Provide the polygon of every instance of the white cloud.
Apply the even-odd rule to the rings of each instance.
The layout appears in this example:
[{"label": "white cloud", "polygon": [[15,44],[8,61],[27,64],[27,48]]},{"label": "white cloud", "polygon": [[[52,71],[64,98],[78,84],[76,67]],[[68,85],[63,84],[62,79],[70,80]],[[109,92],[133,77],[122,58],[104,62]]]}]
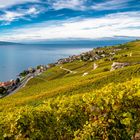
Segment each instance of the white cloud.
[{"label": "white cloud", "polygon": [[[44,7],[37,4],[31,5],[33,6],[28,6],[28,8],[25,7],[21,8],[20,6],[14,10],[14,9],[12,10],[8,9],[9,7],[12,8],[12,6],[26,3],[28,2],[33,3],[37,2],[39,3],[42,1],[38,0],[0,0],[0,10],[2,13],[0,15],[0,23],[1,21],[0,25],[8,25],[12,22],[16,20],[24,19],[25,20],[32,20],[29,17],[33,17],[34,17],[40,13],[46,10],[45,9]],[[27,16],[28,16],[28,18],[26,17]]]},{"label": "white cloud", "polygon": [[[0,17],[0,21],[2,21],[2,25],[6,25],[11,23],[13,21],[18,20],[22,18],[23,19],[28,19],[24,17],[27,15],[34,16],[44,11],[45,11],[49,10],[45,7],[47,3],[50,7],[49,8],[56,10],[64,9],[64,8],[76,10],[105,10],[120,9],[125,8],[129,6],[131,6],[127,3],[132,1],[134,0],[107,0],[109,1],[94,3],[96,2],[92,1],[91,5],[87,5],[88,0],[47,0],[43,2],[44,1],[38,0],[0,0],[0,9],[3,8],[3,10],[4,14],[1,14]],[[43,4],[44,2],[44,6],[40,7],[38,6],[40,5],[36,5],[36,7],[31,7],[28,9],[19,9],[19,8],[14,11],[10,11],[5,9],[6,8],[15,5],[21,4],[27,2],[38,2]]]},{"label": "white cloud", "polygon": [[35,15],[39,13],[40,12],[37,8],[33,7],[32,7],[28,9],[26,13],[27,14],[34,14]]},{"label": "white cloud", "polygon": [[56,21],[46,22],[29,26],[24,27],[24,29],[18,29],[12,30],[10,34],[3,33],[3,36],[1,36],[1,39],[9,41],[22,41],[37,40],[58,39],[76,38],[87,39],[93,39],[105,37],[122,36],[139,36],[140,38],[140,12],[125,12],[123,13],[119,13],[106,15],[105,17],[95,18],[75,19],[60,21]]},{"label": "white cloud", "polygon": [[[134,0],[109,0],[101,2],[100,1],[98,2],[94,2],[94,0],[44,0],[46,1],[38,0],[0,0],[0,9],[3,8],[12,7],[10,6],[21,4],[28,2],[36,3],[34,2],[36,2],[44,4],[48,4],[50,7],[51,8],[55,10],[65,9],[65,8],[69,9],[78,10],[113,10],[127,8],[132,6],[128,3]],[[90,5],[86,3],[90,2]]]},{"label": "white cloud", "polygon": [[85,9],[85,2],[88,0],[56,0],[52,2],[51,0],[48,1],[52,8],[56,10],[64,9],[65,8],[69,9],[78,10],[78,9],[81,10]]},{"label": "white cloud", "polygon": [[19,9],[16,11],[10,11],[6,10],[5,9],[4,14],[0,15],[0,21],[2,21],[2,25],[6,25],[11,23],[12,22],[16,20],[23,19],[27,19],[26,16],[30,16],[31,17],[36,15],[43,11],[44,10],[38,7],[31,7],[27,9]]},{"label": "white cloud", "polygon": [[94,10],[112,10],[121,9],[129,7],[130,7],[132,6],[127,3],[133,1],[134,0],[107,0],[109,1],[104,2],[91,5],[91,7],[90,8]]},{"label": "white cloud", "polygon": [[[101,2],[100,1],[98,2],[94,2],[94,0],[47,0],[47,2],[50,6],[53,9],[58,10],[68,8],[66,9],[81,10],[95,10],[99,11],[104,10],[113,10],[127,8],[132,6],[128,3],[134,0],[109,0]],[[90,2],[90,4],[86,4],[89,2]]]},{"label": "white cloud", "polygon": [[4,8],[9,7],[14,5],[21,4],[28,2],[38,2],[40,0],[0,0],[0,8]]},{"label": "white cloud", "polygon": [[1,16],[0,15],[0,20],[10,22],[16,19],[17,18],[22,17],[24,15],[21,13],[8,11],[5,11],[5,14]]}]

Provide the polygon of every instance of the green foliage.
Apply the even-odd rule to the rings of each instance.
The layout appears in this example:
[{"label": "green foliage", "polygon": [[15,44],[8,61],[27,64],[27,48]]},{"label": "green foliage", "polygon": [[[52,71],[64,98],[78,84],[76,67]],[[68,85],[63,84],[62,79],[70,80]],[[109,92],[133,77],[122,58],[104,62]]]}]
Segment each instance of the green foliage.
[{"label": "green foliage", "polygon": [[140,115],[138,110],[140,109],[140,79],[134,79],[125,83],[117,84],[110,84],[99,90],[90,93],[80,94],[69,96],[60,97],[49,99],[43,102],[43,104],[37,107],[31,107],[26,106],[16,110],[15,112],[10,112],[7,114],[2,114],[3,118],[1,128],[4,128],[0,135],[6,139],[43,139],[73,139],[77,140],[93,139],[120,139],[129,140],[133,136],[134,136],[138,129],[140,129]]},{"label": "green foliage", "polygon": [[103,70],[104,72],[109,71],[111,70],[108,68],[104,68]]},{"label": "green foliage", "polygon": [[29,71],[28,70],[24,70],[23,72],[19,74],[19,76],[24,77],[29,74]]},{"label": "green foliage", "polygon": [[2,95],[6,93],[6,89],[4,87],[0,87],[0,94]]}]

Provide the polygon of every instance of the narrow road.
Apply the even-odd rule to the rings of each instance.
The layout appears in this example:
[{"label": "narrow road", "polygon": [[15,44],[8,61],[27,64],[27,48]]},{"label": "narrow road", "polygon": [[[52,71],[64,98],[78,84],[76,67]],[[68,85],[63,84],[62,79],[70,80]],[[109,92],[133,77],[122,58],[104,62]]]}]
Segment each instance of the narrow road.
[{"label": "narrow road", "polygon": [[16,89],[8,93],[6,96],[9,96],[15,93],[21,89],[21,88],[25,87],[28,82],[33,78],[33,75],[30,75],[26,77],[20,84]]},{"label": "narrow road", "polygon": [[[8,96],[10,96],[18,91],[22,88],[25,87],[30,80],[40,74],[40,73],[37,72],[33,74],[28,74],[26,77],[20,84],[17,88],[11,91],[8,91],[10,92],[6,95],[2,97],[0,97],[1,98]],[[73,74],[74,74],[78,73],[76,71],[72,71],[72,70],[64,68],[62,66],[59,68],[69,72]],[[45,81],[48,81],[43,79],[44,78],[38,78]]]},{"label": "narrow road", "polygon": [[21,88],[25,87],[30,80],[40,74],[41,73],[35,72],[37,73],[30,74],[29,73],[26,77],[20,84],[17,88],[9,92],[6,96],[9,96],[15,93],[21,89]]},{"label": "narrow road", "polygon": [[60,69],[62,69],[71,73],[76,74],[78,72],[74,71],[64,68],[61,66]]}]

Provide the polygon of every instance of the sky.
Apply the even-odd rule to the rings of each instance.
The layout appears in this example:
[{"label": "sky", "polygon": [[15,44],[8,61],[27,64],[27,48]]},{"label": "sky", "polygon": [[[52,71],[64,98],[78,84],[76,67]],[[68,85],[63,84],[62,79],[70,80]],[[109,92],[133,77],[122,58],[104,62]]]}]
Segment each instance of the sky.
[{"label": "sky", "polygon": [[123,37],[127,38],[131,37],[140,38],[140,0],[0,0],[0,41],[29,42],[39,41],[60,40],[80,39],[85,40],[92,40],[104,38]]}]

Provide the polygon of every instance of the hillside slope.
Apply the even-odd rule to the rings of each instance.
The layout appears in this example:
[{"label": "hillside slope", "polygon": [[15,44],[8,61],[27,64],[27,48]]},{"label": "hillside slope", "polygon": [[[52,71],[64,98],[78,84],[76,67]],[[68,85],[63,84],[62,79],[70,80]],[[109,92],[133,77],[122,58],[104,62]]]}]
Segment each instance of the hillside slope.
[{"label": "hillside slope", "polygon": [[[140,41],[135,41],[123,45],[101,48],[103,50],[110,53],[114,48],[118,49],[117,53],[112,57],[114,58],[106,57],[95,61],[79,61],[77,60],[70,63],[61,64],[49,69],[45,72],[29,81],[27,85],[18,92],[10,96],[4,98],[0,100],[0,128],[0,138],[3,139],[54,139],[84,139],[130,139],[134,138],[140,129],[140,113],[139,115],[140,103]],[[129,66],[112,71],[110,71],[112,63],[114,62],[129,63]],[[95,69],[92,68],[95,62],[99,66]]]}]

